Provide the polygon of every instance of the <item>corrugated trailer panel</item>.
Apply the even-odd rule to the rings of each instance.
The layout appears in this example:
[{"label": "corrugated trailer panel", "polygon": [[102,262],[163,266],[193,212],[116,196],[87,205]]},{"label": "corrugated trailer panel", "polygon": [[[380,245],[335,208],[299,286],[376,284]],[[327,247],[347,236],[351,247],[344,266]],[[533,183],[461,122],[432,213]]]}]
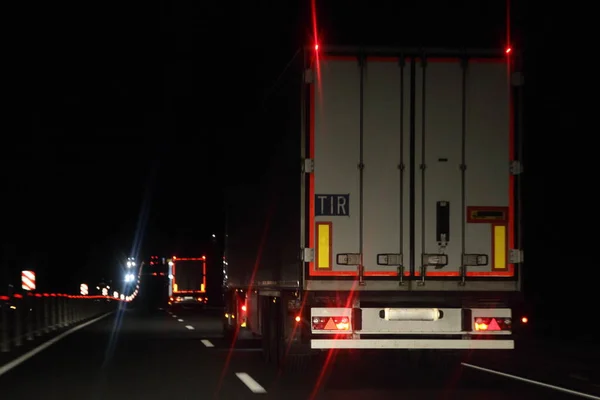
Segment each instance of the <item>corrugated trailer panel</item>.
[{"label": "corrugated trailer panel", "polygon": [[[460,276],[464,254],[472,255],[480,265],[466,265],[467,278],[514,278],[514,266],[509,263],[508,251],[512,247],[514,224],[513,220],[512,179],[509,168],[513,141],[508,59],[447,58],[405,59],[402,64],[398,57],[368,57],[360,64],[357,57],[321,55],[312,61],[312,83],[308,85],[308,157],[314,160],[314,172],[308,180],[308,246],[315,249],[314,262],[307,263],[309,278],[358,276],[357,265],[339,265],[336,260],[339,254],[362,254],[364,278],[388,276],[398,278],[398,266],[378,264],[378,254],[401,254],[404,276],[421,279],[424,270],[427,280]],[[444,255],[447,265],[429,265],[427,255]]]}]

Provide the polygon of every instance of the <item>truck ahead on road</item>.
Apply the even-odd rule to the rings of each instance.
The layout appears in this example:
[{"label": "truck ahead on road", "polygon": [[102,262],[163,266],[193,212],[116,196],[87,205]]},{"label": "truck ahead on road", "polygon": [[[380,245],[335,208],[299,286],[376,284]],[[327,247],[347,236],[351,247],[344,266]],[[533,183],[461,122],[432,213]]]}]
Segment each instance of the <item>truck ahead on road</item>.
[{"label": "truck ahead on road", "polygon": [[[168,304],[168,291],[169,283],[166,266],[166,259],[155,256],[151,256],[149,259],[141,263],[139,273],[140,276],[139,291],[137,302],[144,310],[155,312],[161,310],[166,309]],[[135,271],[135,265],[131,268]]]},{"label": "truck ahead on road", "polygon": [[391,49],[383,48],[320,47],[304,49],[299,116],[300,133],[285,139],[274,154],[274,164],[260,181],[230,189],[227,204],[227,222],[224,265],[226,310],[223,326],[229,336],[242,326],[263,338],[263,351],[267,360],[282,362],[286,357],[333,349],[444,349],[463,350],[514,349],[514,326],[519,323],[513,311],[520,306],[523,252],[520,218],[522,118],[521,79],[514,52],[503,50]]},{"label": "truck ahead on road", "polygon": [[172,309],[196,309],[203,308],[208,300],[206,294],[206,256],[198,257],[181,257],[173,256],[168,262],[170,284],[169,287],[169,304]]}]

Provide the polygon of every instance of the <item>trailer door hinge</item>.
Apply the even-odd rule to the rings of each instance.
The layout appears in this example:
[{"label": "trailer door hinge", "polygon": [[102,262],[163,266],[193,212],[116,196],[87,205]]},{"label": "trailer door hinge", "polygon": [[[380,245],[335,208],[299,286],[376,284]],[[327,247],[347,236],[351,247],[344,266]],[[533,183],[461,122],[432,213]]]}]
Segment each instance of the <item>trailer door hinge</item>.
[{"label": "trailer door hinge", "polygon": [[521,162],[517,160],[514,160],[510,162],[509,170],[510,170],[511,175],[518,175],[522,173],[523,172],[523,168]]},{"label": "trailer door hinge", "polygon": [[304,79],[304,80],[306,84],[310,84],[314,83],[314,73],[312,69],[309,68],[305,70]]},{"label": "trailer door hinge", "polygon": [[302,168],[304,173],[308,173],[309,174],[314,172],[314,160],[309,158],[305,159],[304,158]]},{"label": "trailer door hinge", "polygon": [[524,254],[523,250],[517,249],[510,249],[509,252],[509,263],[514,264],[524,263]]},{"label": "trailer door hinge", "polygon": [[302,249],[302,261],[307,262],[313,262],[314,260],[314,249],[310,248],[306,248]]}]

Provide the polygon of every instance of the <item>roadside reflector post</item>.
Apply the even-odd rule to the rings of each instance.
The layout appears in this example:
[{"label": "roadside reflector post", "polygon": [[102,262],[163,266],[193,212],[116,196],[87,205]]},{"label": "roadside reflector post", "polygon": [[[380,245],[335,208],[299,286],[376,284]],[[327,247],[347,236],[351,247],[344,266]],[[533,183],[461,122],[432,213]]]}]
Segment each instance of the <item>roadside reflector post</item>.
[{"label": "roadside reflector post", "polygon": [[42,294],[36,293],[34,299],[34,314],[36,319],[34,333],[38,337],[42,336],[44,327],[43,322],[43,299]]},{"label": "roadside reflector post", "polygon": [[8,312],[8,305],[6,300],[3,296],[0,300],[0,352],[9,352],[10,348]]},{"label": "roadside reflector post", "polygon": [[65,321],[65,304],[66,302],[64,296],[61,294],[59,294],[58,301],[58,315],[59,319],[58,326],[62,328],[66,326]]},{"label": "roadside reflector post", "polygon": [[75,300],[65,296],[65,325],[68,326],[72,323],[72,302]]},{"label": "roadside reflector post", "polygon": [[[69,304],[69,320],[71,324],[76,322],[75,313],[76,306],[79,301],[76,299],[70,299]],[[81,302],[85,300],[80,300]]]},{"label": "roadside reflector post", "polygon": [[62,298],[60,294],[57,294],[56,299],[56,315],[57,319],[56,328],[58,329],[62,327],[63,315],[62,302]]},{"label": "roadside reflector post", "polygon": [[14,339],[16,348],[22,346],[22,322],[24,307],[23,301],[19,301],[23,298],[19,293],[14,296],[15,302],[15,312],[14,329],[14,333],[15,337]]},{"label": "roadside reflector post", "polygon": [[51,330],[57,330],[58,328],[59,319],[58,312],[59,305],[58,298],[54,293],[51,298],[51,317],[52,315],[51,322],[52,320]]},{"label": "roadside reflector post", "polygon": [[79,320],[78,313],[79,315],[78,310],[82,302],[83,304],[84,300],[83,299],[79,301],[73,301],[73,303],[71,305],[71,318],[73,323],[77,323]]},{"label": "roadside reflector post", "polygon": [[44,295],[43,299],[44,319],[44,333],[49,333],[51,329],[51,314],[50,309],[51,311],[50,303],[51,301],[49,295],[45,294]]},{"label": "roadside reflector post", "polygon": [[73,300],[74,299],[68,298],[70,297],[65,296],[64,300],[65,304],[65,325],[68,326],[70,325],[72,321],[71,318],[71,304]]},{"label": "roadside reflector post", "polygon": [[28,341],[32,341],[34,338],[34,310],[33,297],[31,293],[27,293],[25,297],[23,302],[26,310],[26,324],[25,339]]}]

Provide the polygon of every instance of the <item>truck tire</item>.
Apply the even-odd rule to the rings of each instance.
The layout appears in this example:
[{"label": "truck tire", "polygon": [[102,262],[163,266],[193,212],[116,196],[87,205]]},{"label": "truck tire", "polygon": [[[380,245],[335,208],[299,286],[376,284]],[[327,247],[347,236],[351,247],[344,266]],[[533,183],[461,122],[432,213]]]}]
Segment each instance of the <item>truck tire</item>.
[{"label": "truck tire", "polygon": [[261,354],[264,362],[269,363],[271,362],[271,336],[270,334],[271,330],[270,311],[269,298],[264,296],[259,299],[261,314],[260,312],[261,324],[261,340],[262,350]]}]

